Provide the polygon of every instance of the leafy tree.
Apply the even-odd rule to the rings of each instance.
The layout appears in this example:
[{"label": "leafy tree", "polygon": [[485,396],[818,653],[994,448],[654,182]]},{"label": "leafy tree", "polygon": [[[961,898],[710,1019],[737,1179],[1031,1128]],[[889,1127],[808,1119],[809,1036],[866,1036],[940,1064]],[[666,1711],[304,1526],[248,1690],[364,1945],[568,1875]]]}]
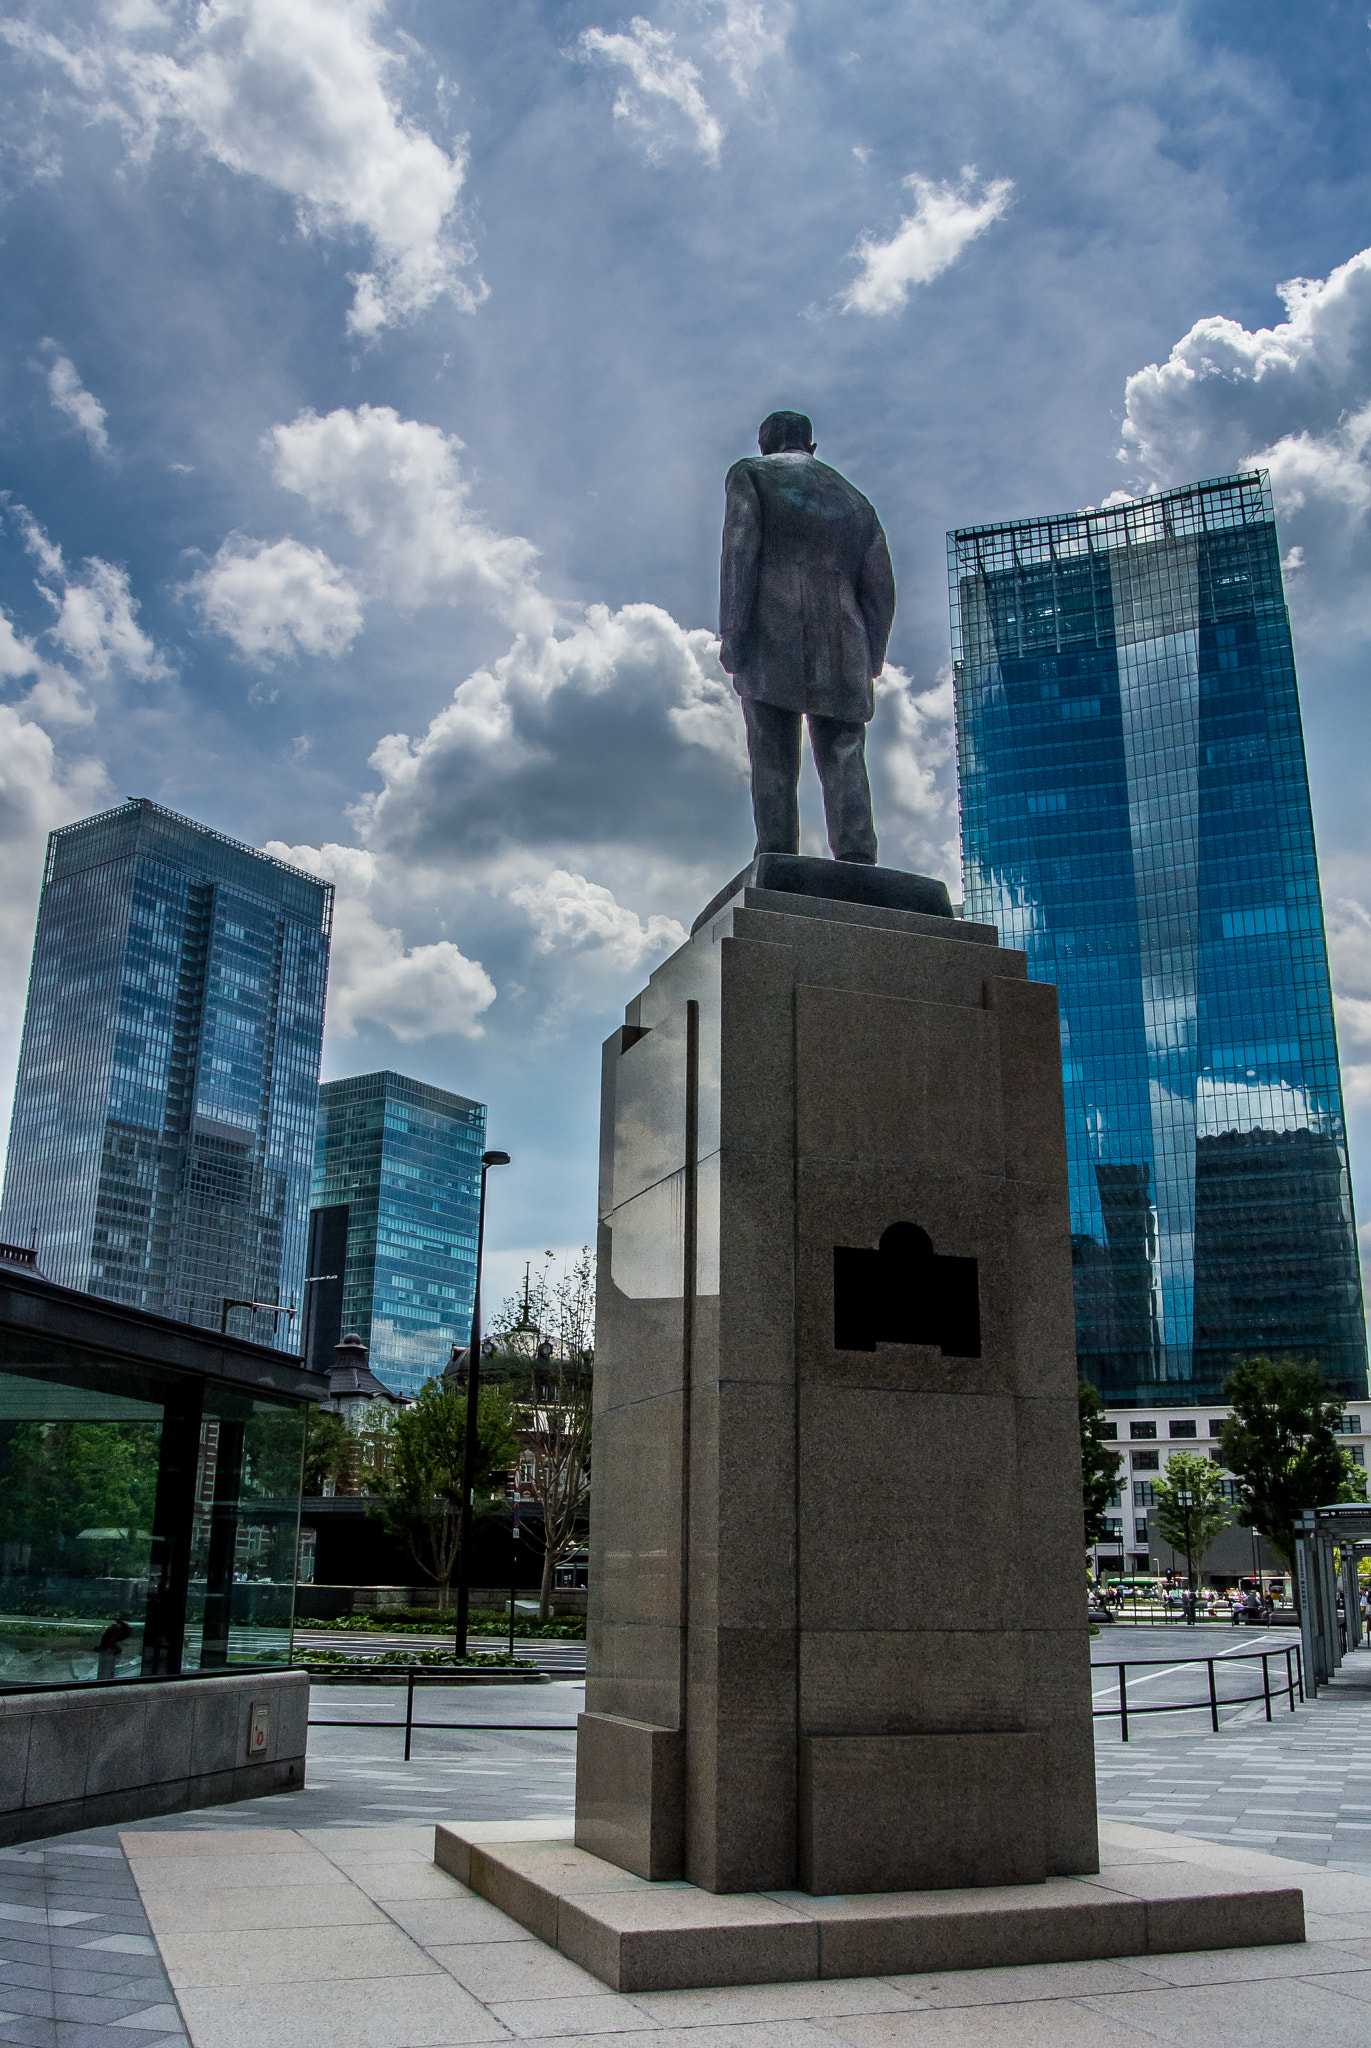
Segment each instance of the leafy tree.
[{"label": "leafy tree", "polygon": [[553,1253],[547,1253],[541,1273],[528,1279],[522,1293],[506,1299],[492,1324],[506,1361],[519,1361],[527,1392],[519,1407],[520,1478],[541,1508],[541,1530],[528,1527],[529,1536],[544,1547],[538,1618],[550,1618],[555,1566],[579,1544],[581,1512],[589,1492],[592,1419],[592,1380],[596,1260],[589,1246],[585,1246],[557,1280],[552,1275]]},{"label": "leafy tree", "polygon": [[1364,1498],[1365,1478],[1338,1445],[1333,1428],[1344,1410],[1344,1400],[1329,1388],[1316,1362],[1261,1355],[1239,1362],[1224,1382],[1224,1394],[1233,1411],[1219,1433],[1225,1465],[1240,1485],[1235,1519],[1265,1536],[1294,1570],[1295,1522],[1304,1511],[1342,1499]]},{"label": "leafy tree", "polygon": [[1154,1483],[1153,1495],[1158,1531],[1172,1549],[1186,1554],[1190,1576],[1194,1574],[1219,1533],[1232,1519],[1230,1504],[1225,1500],[1221,1472],[1206,1458],[1194,1452],[1172,1452],[1164,1476]]},{"label": "leafy tree", "polygon": [[352,1434],[341,1416],[312,1405],[307,1418],[304,1460],[304,1492],[308,1495],[320,1495],[327,1480],[336,1481],[346,1473],[352,1442]]},{"label": "leafy tree", "polygon": [[64,1421],[11,1424],[0,1432],[0,1514],[0,1537],[29,1547],[29,1572],[34,1575],[131,1577],[147,1570],[158,1465],[159,1431],[156,1424]]},{"label": "leafy tree", "polygon": [[[390,1427],[387,1469],[372,1475],[373,1512],[403,1541],[417,1568],[440,1587],[440,1607],[446,1608],[447,1593],[460,1550],[466,1422],[466,1394],[431,1378],[411,1405],[397,1413]],[[514,1408],[502,1389],[483,1388],[479,1398],[476,1465],[477,1513],[490,1508],[490,1474],[513,1464],[517,1449]]]},{"label": "leafy tree", "polygon": [[1105,1433],[1104,1405],[1098,1389],[1091,1383],[1082,1379],[1078,1386],[1078,1396],[1084,1500],[1084,1535],[1087,1548],[1104,1538],[1106,1512],[1118,1490],[1123,1459]]},{"label": "leafy tree", "polygon": [[386,1474],[394,1432],[391,1405],[378,1398],[368,1403],[360,1419],[353,1424],[334,1412],[311,1407],[306,1430],[304,1462],[304,1493],[319,1494],[326,1480],[332,1480],[338,1493],[375,1494],[377,1478]]}]

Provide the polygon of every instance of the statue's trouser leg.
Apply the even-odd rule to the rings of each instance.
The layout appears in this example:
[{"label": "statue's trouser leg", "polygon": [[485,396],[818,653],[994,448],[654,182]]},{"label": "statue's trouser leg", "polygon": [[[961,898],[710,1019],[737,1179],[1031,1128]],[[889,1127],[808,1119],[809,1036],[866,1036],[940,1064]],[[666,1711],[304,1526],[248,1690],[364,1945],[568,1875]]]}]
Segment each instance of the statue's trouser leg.
[{"label": "statue's trouser leg", "polygon": [[754,815],[759,853],[798,853],[799,846],[798,780],[800,767],[801,714],[744,696],[742,700],[750,755]]},{"label": "statue's trouser leg", "polygon": [[823,792],[827,830],[831,852],[837,860],[869,864],[877,862],[877,846],[865,760],[865,724],[812,714],[809,718],[811,744]]}]

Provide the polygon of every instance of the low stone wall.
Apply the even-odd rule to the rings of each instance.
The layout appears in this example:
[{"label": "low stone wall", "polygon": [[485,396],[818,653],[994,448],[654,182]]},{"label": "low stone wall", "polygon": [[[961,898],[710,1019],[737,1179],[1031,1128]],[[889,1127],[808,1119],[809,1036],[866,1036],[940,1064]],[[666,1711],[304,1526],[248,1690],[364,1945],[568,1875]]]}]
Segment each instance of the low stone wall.
[{"label": "low stone wall", "polygon": [[0,1696],[0,1846],[91,1826],[119,1823],[301,1787],[304,1783],[309,1693],[307,1673],[285,1670]]}]

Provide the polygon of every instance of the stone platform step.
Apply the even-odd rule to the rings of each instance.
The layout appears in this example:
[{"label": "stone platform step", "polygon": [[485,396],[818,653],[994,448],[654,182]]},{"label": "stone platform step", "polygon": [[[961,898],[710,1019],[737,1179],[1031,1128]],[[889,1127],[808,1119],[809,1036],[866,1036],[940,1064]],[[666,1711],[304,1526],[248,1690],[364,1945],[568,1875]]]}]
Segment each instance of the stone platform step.
[{"label": "stone platform step", "polygon": [[1052,1878],[1043,1884],[929,1892],[816,1897],[793,1891],[736,1895],[715,1895],[683,1881],[648,1881],[577,1848],[569,1838],[548,1839],[547,1823],[473,1823],[435,1828],[434,1863],[618,1992],[636,1992],[983,1968],[1303,1942],[1304,1896],[1298,1887],[1186,1862],[1169,1852],[1137,1844],[1136,1830],[1101,1827],[1101,1870],[1096,1876]]}]

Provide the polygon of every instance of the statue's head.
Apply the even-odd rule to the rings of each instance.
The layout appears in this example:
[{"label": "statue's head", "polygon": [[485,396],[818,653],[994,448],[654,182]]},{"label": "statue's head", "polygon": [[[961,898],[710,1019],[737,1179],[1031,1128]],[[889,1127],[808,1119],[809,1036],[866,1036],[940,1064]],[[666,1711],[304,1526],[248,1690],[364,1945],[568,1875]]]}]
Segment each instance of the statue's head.
[{"label": "statue's head", "polygon": [[766,417],[759,430],[758,439],[761,454],[766,455],[782,452],[805,452],[813,455],[815,447],[812,424],[807,416],[793,411],[777,411]]}]

